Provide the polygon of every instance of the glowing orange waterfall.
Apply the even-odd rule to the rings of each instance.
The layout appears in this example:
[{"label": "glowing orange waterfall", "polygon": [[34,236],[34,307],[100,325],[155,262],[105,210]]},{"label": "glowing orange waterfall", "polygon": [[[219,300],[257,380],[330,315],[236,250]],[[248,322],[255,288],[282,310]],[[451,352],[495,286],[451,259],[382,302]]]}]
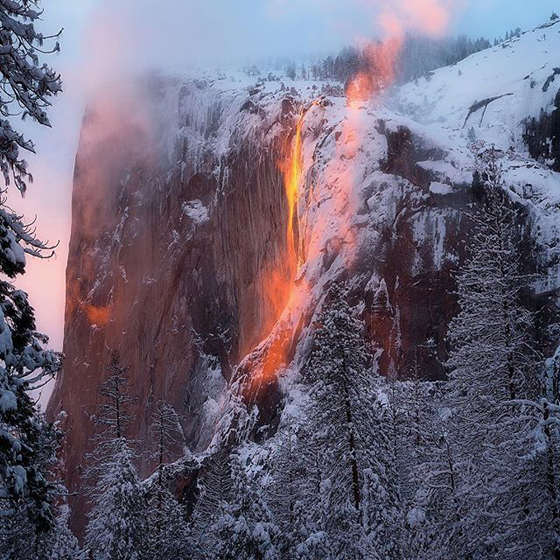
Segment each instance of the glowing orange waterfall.
[{"label": "glowing orange waterfall", "polygon": [[298,266],[297,213],[299,190],[302,181],[303,165],[303,143],[302,134],[306,112],[302,111],[296,123],[295,133],[286,152],[286,157],[278,162],[278,166],[283,176],[284,189],[288,208],[286,232],[286,252],[283,256],[272,268],[265,271],[263,278],[264,288],[269,305],[270,318],[265,330],[265,336],[269,338],[262,360],[262,370],[258,371],[253,378],[253,388],[259,387],[262,383],[266,383],[275,379],[277,372],[289,359],[289,352],[291,345],[293,325],[285,323],[279,323],[283,315],[296,305],[295,296],[295,280]]},{"label": "glowing orange waterfall", "polygon": [[302,172],[302,130],[304,122],[304,113],[302,113],[296,124],[295,136],[291,141],[285,157],[277,162],[278,168],[282,173],[284,192],[288,208],[286,231],[286,249],[284,254],[262,272],[263,289],[268,303],[267,308],[268,317],[265,325],[263,335],[267,336],[282,314],[290,300],[297,271],[298,261],[297,241],[296,236],[298,194]]},{"label": "glowing orange waterfall", "polygon": [[298,262],[295,235],[295,229],[296,211],[298,200],[298,193],[301,180],[302,170],[302,130],[304,122],[305,113],[302,112],[297,122],[294,142],[292,151],[285,167],[284,175],[285,191],[288,205],[287,244],[289,256],[290,271],[294,277],[296,271]]}]

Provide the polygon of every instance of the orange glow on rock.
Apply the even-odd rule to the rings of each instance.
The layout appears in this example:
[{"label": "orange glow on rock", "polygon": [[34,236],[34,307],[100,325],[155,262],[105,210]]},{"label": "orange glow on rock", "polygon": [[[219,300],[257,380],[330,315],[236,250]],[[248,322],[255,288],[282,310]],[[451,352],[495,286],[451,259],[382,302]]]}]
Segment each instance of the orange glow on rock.
[{"label": "orange glow on rock", "polygon": [[[270,332],[276,322],[281,315],[286,306],[289,299],[293,281],[291,263],[281,262],[276,262],[272,268],[263,275],[263,289],[265,297],[268,314],[264,329],[266,333]],[[289,270],[285,269],[288,264]]]},{"label": "orange glow on rock", "polygon": [[[295,320],[298,310],[302,310],[309,297],[309,286],[303,279],[300,283],[292,282],[289,299],[278,321],[269,337],[261,347],[257,348],[254,355],[261,365],[252,371],[250,388],[255,394],[260,387],[274,381],[280,369],[289,365],[292,356],[294,339],[296,341],[299,324]],[[247,364],[251,369],[254,364]]]},{"label": "orange glow on rock", "polygon": [[91,305],[86,305],[85,309],[88,319],[90,323],[99,326],[104,326],[108,323],[109,317],[109,307],[99,307]]},{"label": "orange glow on rock", "polygon": [[257,377],[254,378],[254,386],[260,386],[275,380],[277,373],[281,367],[285,366],[287,361],[292,340],[292,332],[291,328],[284,328],[274,335],[273,339],[267,348],[265,358],[262,369]]}]

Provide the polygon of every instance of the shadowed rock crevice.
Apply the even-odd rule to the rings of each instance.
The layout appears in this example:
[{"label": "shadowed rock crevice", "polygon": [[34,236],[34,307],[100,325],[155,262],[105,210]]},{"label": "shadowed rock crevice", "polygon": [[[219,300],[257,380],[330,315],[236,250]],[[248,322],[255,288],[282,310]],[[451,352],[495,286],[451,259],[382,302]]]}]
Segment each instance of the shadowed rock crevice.
[{"label": "shadowed rock crevice", "polygon": [[554,102],[554,109],[548,112],[542,111],[539,118],[533,118],[525,122],[525,127],[524,140],[529,150],[531,157],[545,163],[554,171],[560,172],[560,89],[559,89]]}]

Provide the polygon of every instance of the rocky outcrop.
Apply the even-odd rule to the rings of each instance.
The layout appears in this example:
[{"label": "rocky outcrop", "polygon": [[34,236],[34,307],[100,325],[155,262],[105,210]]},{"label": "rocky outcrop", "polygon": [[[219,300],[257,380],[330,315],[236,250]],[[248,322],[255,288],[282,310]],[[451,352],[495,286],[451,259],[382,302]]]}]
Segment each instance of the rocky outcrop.
[{"label": "rocky outcrop", "polygon": [[[560,172],[560,88],[555,99],[553,108],[548,111],[541,111],[539,118],[532,118],[525,121],[525,128],[524,139],[532,157],[544,163],[556,172]],[[560,69],[556,69],[552,77],[560,75]]]}]

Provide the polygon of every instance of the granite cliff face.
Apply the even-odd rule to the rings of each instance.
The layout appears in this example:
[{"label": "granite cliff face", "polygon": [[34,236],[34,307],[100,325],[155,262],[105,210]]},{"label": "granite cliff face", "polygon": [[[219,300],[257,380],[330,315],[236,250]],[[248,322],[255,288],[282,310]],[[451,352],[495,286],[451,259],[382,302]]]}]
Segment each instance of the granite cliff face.
[{"label": "granite cliff face", "polygon": [[[170,401],[181,413],[189,439],[196,442],[200,435],[200,419],[206,397],[221,390],[222,379],[200,379],[206,371],[218,368],[227,379],[234,365],[257,342],[271,320],[269,304],[263,290],[262,273],[274,264],[277,269],[286,244],[282,232],[286,219],[282,180],[276,161],[288,128],[268,137],[266,133],[275,121],[282,122],[282,110],[258,119],[247,102],[248,94],[215,95],[204,82],[184,84],[170,82],[150,85],[151,96],[165,95],[164,107],[156,105],[154,97],[142,100],[154,113],[140,115],[136,108],[103,103],[90,109],[86,116],[76,163],[73,203],[73,226],[67,275],[66,330],[64,348],[67,360],[51,401],[51,413],[65,412],[69,438],[64,457],[73,489],[78,484],[86,453],[92,449],[93,424],[90,418],[97,410],[97,391],[111,350],[118,351],[131,372],[137,403],[132,431],[142,445],[147,432],[150,410],[160,398]],[[226,126],[224,110],[232,111],[245,126],[229,130],[228,146],[214,146],[218,128]],[[173,103],[173,133],[157,110],[167,111]],[[151,118],[158,118],[157,131]],[[143,463],[144,475],[150,467]]]},{"label": "granite cliff face", "polygon": [[[479,153],[495,144],[513,205],[520,209],[520,249],[530,267],[546,272],[541,282],[531,291],[550,294],[558,287],[558,211],[560,200],[560,179],[551,156],[528,146],[519,125],[549,114],[559,88],[553,82],[527,113],[523,76],[510,82],[522,85],[501,102],[496,93],[492,111],[505,101],[516,116],[512,125],[497,115],[490,121],[464,127],[479,99],[477,90],[463,97],[452,96],[458,68],[439,70],[428,82],[402,87],[390,103],[364,103],[349,107],[343,98],[317,97],[310,84],[300,84],[290,92],[270,81],[252,87],[222,79],[153,79],[119,103],[113,99],[94,102],[85,117],[76,163],[73,203],[73,224],[67,275],[65,366],[50,403],[50,416],[62,418],[68,437],[64,454],[70,490],[77,490],[95,429],[91,419],[98,406],[97,388],[104,378],[110,352],[116,350],[129,367],[137,402],[130,436],[138,441],[143,476],[150,473],[147,436],[151,410],[160,398],[169,401],[181,416],[190,448],[204,450],[219,428],[229,381],[248,380],[246,395],[259,411],[259,428],[274,426],[281,414],[284,395],[277,376],[296,371],[305,358],[314,317],[331,282],[347,279],[355,302],[361,306],[380,373],[405,377],[417,369],[427,378],[442,378],[448,323],[456,312],[453,272],[464,257],[470,224],[468,213],[479,201],[474,174]],[[466,81],[502,55],[495,48],[461,62]],[[448,99],[435,104],[423,92],[445,97],[439,83],[447,83],[455,104],[445,119],[437,114]],[[527,34],[509,48],[531,52],[537,38]],[[539,71],[543,61],[537,55],[530,63],[544,85],[548,74]],[[295,169],[297,193],[292,207],[287,187]],[[547,53],[558,41],[558,25],[548,31]],[[551,302],[528,294],[537,307]],[[83,510],[77,498],[78,525],[83,522]]]}]

